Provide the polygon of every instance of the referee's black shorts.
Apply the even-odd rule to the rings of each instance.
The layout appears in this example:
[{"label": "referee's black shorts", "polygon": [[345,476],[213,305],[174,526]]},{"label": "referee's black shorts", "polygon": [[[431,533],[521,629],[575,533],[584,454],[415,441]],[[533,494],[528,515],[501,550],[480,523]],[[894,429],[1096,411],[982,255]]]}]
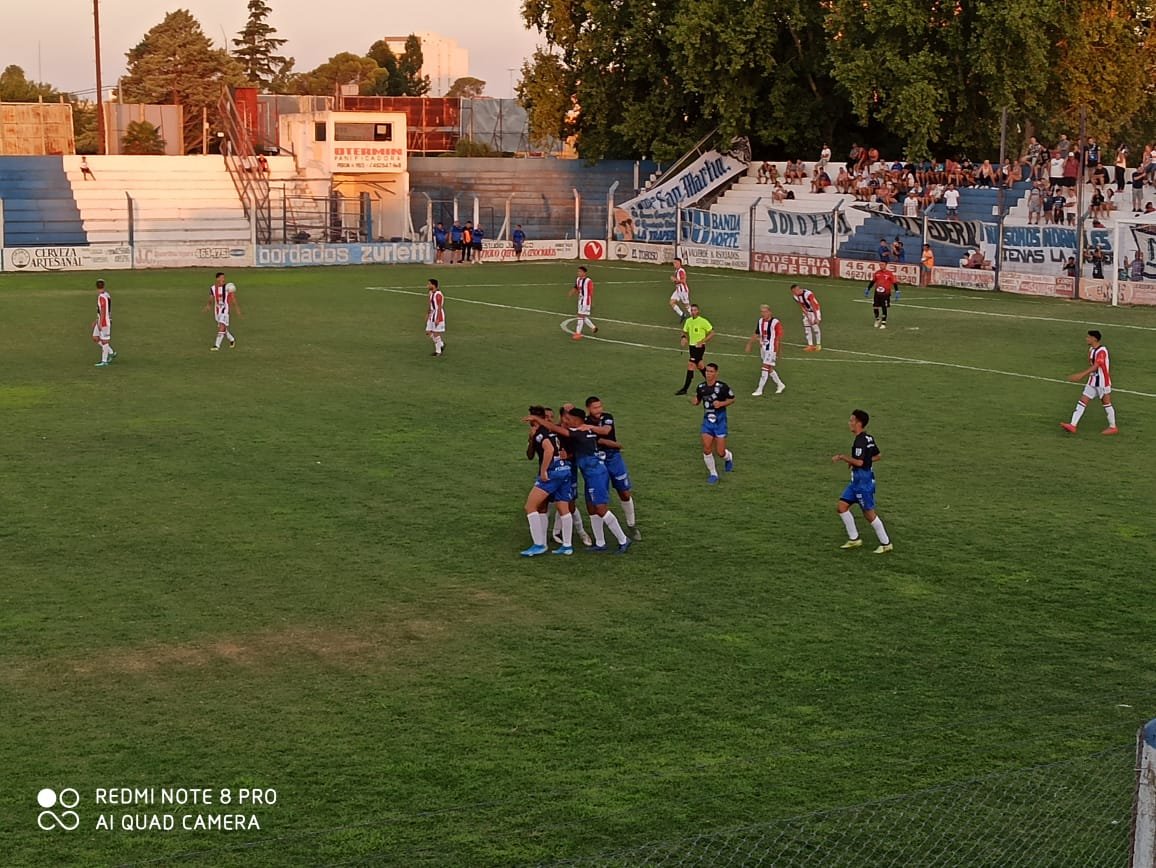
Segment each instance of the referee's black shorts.
[{"label": "referee's black shorts", "polygon": [[705,354],[705,346],[689,345],[689,351],[690,361],[696,364],[702,362]]}]

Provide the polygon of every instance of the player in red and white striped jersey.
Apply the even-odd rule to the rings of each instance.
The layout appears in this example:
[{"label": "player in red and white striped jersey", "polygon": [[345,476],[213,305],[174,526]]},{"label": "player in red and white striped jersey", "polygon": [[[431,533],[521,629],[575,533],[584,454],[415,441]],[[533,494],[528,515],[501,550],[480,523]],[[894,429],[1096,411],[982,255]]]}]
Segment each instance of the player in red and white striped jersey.
[{"label": "player in red and white striped jersey", "polygon": [[690,295],[685,268],[681,259],[676,257],[673,261],[675,271],[671,277],[674,288],[669,302],[672,309],[682,322],[688,317],[690,305]]},{"label": "player in red and white striped jersey", "polygon": [[580,340],[583,336],[582,332],[584,324],[589,326],[592,333],[596,334],[598,329],[590,317],[594,292],[594,285],[588,274],[586,266],[579,266],[574,287],[570,290],[569,295],[578,297],[576,330],[573,336],[573,340]]},{"label": "player in red and white striped jersey", "polygon": [[810,352],[821,351],[821,307],[813,292],[796,284],[792,284],[791,291],[794,299],[799,305],[802,311],[802,318],[806,341],[805,351]]},{"label": "player in red and white striped jersey", "polygon": [[1100,433],[1107,435],[1119,434],[1116,424],[1115,409],[1111,402],[1111,381],[1109,352],[1102,342],[1102,334],[1097,330],[1089,330],[1086,339],[1089,348],[1089,368],[1068,377],[1071,382],[1078,382],[1087,376],[1087,382],[1069,423],[1061,423],[1061,427],[1073,434],[1077,432],[1077,426],[1087,406],[1091,400],[1098,398],[1102,401],[1108,419],[1108,427]]},{"label": "player in red and white striped jersey", "polygon": [[764,387],[769,377],[776,383],[776,394],[782,393],[786,387],[775,370],[783,329],[781,321],[774,317],[769,305],[760,305],[760,317],[756,322],[755,330],[746,345],[745,351],[749,352],[754,344],[759,342],[762,365],[761,377],[757,388],[751,396],[762,396]]},{"label": "player in red and white striped jersey", "polygon": [[427,284],[428,296],[428,309],[426,327],[426,333],[433,343],[434,347],[433,356],[441,356],[444,351],[445,316],[444,305],[444,296],[439,287],[439,280],[430,278]]},{"label": "player in red and white striped jersey", "polygon": [[109,362],[116,358],[117,354],[112,348],[110,343],[111,327],[111,298],[103,279],[98,279],[95,284],[98,291],[97,306],[97,317],[92,326],[92,340],[100,344],[101,350],[101,361],[96,366],[108,366]]},{"label": "player in red and white striped jersey", "polygon": [[211,351],[219,351],[222,341],[227,338],[231,348],[236,346],[236,339],[229,329],[231,309],[235,308],[238,314],[244,316],[236,299],[236,288],[234,284],[225,282],[225,273],[218,272],[210,289],[210,300],[203,309],[205,312],[212,310],[218,329],[214,345]]}]

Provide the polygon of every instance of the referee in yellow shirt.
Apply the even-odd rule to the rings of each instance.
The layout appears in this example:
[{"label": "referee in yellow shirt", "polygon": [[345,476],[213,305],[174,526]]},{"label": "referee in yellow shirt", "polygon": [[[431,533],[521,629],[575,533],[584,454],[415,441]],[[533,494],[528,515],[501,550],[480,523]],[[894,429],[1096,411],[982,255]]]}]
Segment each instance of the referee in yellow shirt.
[{"label": "referee in yellow shirt", "polygon": [[689,307],[690,314],[683,324],[680,340],[683,346],[687,346],[689,350],[689,356],[685,381],[682,388],[674,394],[679,395],[686,395],[691,384],[696,370],[700,371],[705,377],[705,369],[704,358],[706,345],[714,336],[713,326],[705,317],[701,316],[698,305],[692,303]]}]

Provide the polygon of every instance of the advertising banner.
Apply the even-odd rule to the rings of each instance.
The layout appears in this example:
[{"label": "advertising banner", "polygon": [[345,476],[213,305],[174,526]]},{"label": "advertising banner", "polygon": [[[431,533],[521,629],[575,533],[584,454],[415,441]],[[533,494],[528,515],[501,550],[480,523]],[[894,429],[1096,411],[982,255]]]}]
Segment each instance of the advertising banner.
[{"label": "advertising banner", "polygon": [[606,258],[606,245],[604,241],[598,240],[582,241],[581,248],[581,259],[597,261]]},{"label": "advertising banner", "polygon": [[692,164],[658,186],[614,207],[614,240],[673,244],[676,240],[676,212],[679,207],[689,206],[726,181],[747,169],[748,163],[728,154],[711,151],[702,155]]},{"label": "advertising banner", "polygon": [[[936,266],[932,269],[931,284],[945,286],[983,290],[995,290],[994,272],[989,270],[972,269]],[[1009,275],[1001,275],[1001,279],[1006,277]]]},{"label": "advertising banner", "polygon": [[745,250],[735,250],[726,248],[685,245],[679,247],[679,254],[686,265],[694,267],[706,267],[727,268],[745,271],[749,269],[749,253]]},{"label": "advertising banner", "polygon": [[[874,261],[841,259],[836,259],[839,278],[861,281],[865,283],[871,279],[882,263]],[[889,263],[887,268],[896,274],[900,284],[915,285],[920,284],[920,266],[913,264]]]},{"label": "advertising banner", "polygon": [[253,248],[251,244],[173,243],[156,243],[149,242],[135,244],[134,249],[134,268],[159,268],[212,267],[219,268],[252,266],[254,259]]},{"label": "advertising banner", "polygon": [[617,241],[610,244],[607,258],[628,262],[635,262],[655,264],[667,264],[673,262],[674,252],[674,247],[670,245],[653,244]]},{"label": "advertising banner", "polygon": [[835,260],[829,257],[822,257],[790,254],[766,253],[756,251],[752,253],[750,270],[758,272],[791,275],[830,277],[835,273]]},{"label": "advertising banner", "polygon": [[[1119,304],[1145,305],[1156,305],[1156,281],[1147,282],[1120,281],[1119,286]],[[1084,288],[1082,284],[1080,293],[1084,295]]]},{"label": "advertising banner", "polygon": [[849,237],[851,228],[843,214],[835,211],[813,212],[793,211],[767,207],[757,210],[754,229],[754,249],[763,252],[784,253],[830,257],[839,239]]},{"label": "advertising banner", "polygon": [[132,249],[127,245],[100,244],[87,246],[48,246],[4,248],[2,267],[4,271],[17,272],[72,271],[126,269],[132,268]]},{"label": "advertising banner", "polygon": [[260,267],[292,267],[385,264],[431,264],[433,260],[433,244],[429,242],[402,242],[395,243],[339,244],[314,243],[258,245],[256,249],[255,266]]},{"label": "advertising banner", "polygon": [[[528,241],[524,244],[521,260],[556,260],[577,259],[579,255],[579,241],[570,239],[553,241],[548,240]],[[496,241],[484,241],[481,258],[482,262],[511,262],[517,259],[512,243]]]},{"label": "advertising banner", "polygon": [[[1017,294],[1051,297],[1072,298],[1074,294],[1074,279],[1064,276],[1025,273],[1001,272],[1000,279],[1000,288],[1004,291]],[[1110,301],[1110,288],[1107,296],[1102,298],[1094,298],[1097,288],[1102,289],[1109,285],[1104,281],[1096,281],[1084,280],[1083,289],[1089,300]]]},{"label": "advertising banner", "polygon": [[332,143],[331,162],[333,173],[395,173],[404,172],[406,165],[406,150],[404,141],[398,145],[368,143],[358,144]]},{"label": "advertising banner", "polygon": [[749,269],[749,212],[715,212],[697,209],[682,209],[680,222],[680,241],[678,253],[687,265],[702,267],[720,267],[744,270]]}]

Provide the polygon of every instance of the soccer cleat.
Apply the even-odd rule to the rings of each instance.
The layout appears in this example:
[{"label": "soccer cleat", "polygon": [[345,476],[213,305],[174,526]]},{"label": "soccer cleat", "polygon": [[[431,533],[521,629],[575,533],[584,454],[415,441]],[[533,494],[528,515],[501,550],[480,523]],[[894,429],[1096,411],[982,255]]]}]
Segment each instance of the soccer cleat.
[{"label": "soccer cleat", "polygon": [[100,367],[105,367],[109,366],[107,361],[103,361],[101,362],[95,363],[95,365],[93,366]]},{"label": "soccer cleat", "polygon": [[852,549],[861,547],[863,543],[861,538],[857,538],[852,540],[849,540],[840,546],[841,549]]},{"label": "soccer cleat", "polygon": [[685,323],[686,319],[688,318],[687,314],[683,313],[681,314],[680,315],[680,323]]},{"label": "soccer cleat", "polygon": [[776,389],[776,393],[774,394],[781,394],[786,388],[785,384],[780,384]]},{"label": "soccer cleat", "polygon": [[815,345],[814,346],[814,351],[817,352],[821,352],[822,348],[821,345],[817,344]]},{"label": "soccer cleat", "polygon": [[436,357],[440,355],[438,352],[435,351],[430,354],[432,357]]},{"label": "soccer cleat", "polygon": [[110,351],[109,357],[108,361],[110,362],[116,359],[118,355],[116,352]]},{"label": "soccer cleat", "polygon": [[635,526],[628,526],[629,530],[633,537],[633,540],[637,542],[642,540],[642,536],[640,530]]},{"label": "soccer cleat", "polygon": [[524,557],[533,557],[547,553],[550,550],[544,545],[532,545],[532,546],[520,552],[520,555]]},{"label": "soccer cleat", "polygon": [[234,339],[229,341],[229,347],[231,348],[235,348],[236,346],[236,340]]},{"label": "soccer cleat", "polygon": [[879,328],[880,326],[880,322],[877,320],[875,320],[874,323],[874,328]]},{"label": "soccer cleat", "polygon": [[593,541],[589,534],[583,531],[579,532],[579,537],[583,545],[588,547],[592,546]]},{"label": "soccer cleat", "polygon": [[572,336],[572,340],[573,340],[577,341],[582,339],[583,335],[579,333],[574,333]]},{"label": "soccer cleat", "polygon": [[890,552],[893,550],[893,545],[889,543],[887,544],[878,546],[873,553],[876,554],[882,554]]},{"label": "soccer cleat", "polygon": [[804,348],[804,352],[815,352],[818,348],[813,345],[808,345]]},{"label": "soccer cleat", "polygon": [[1114,426],[1110,426],[1101,432],[1102,435],[1115,435],[1119,433],[1118,427]]},{"label": "soccer cleat", "polygon": [[724,472],[732,472],[734,467],[734,463],[733,458],[725,460],[724,467]]},{"label": "soccer cleat", "polygon": [[886,329],[887,327],[886,323],[885,322],[880,324],[880,329]]},{"label": "soccer cleat", "polygon": [[1061,428],[1073,434],[1077,433],[1077,426],[1073,424],[1069,423],[1060,423]]},{"label": "soccer cleat", "polygon": [[556,549],[552,550],[551,554],[553,555],[570,556],[574,554],[574,550],[572,546],[563,546]]},{"label": "soccer cleat", "polygon": [[676,396],[679,395],[686,395],[688,390],[684,388],[679,390],[674,393]]},{"label": "soccer cleat", "polygon": [[618,545],[617,549],[616,554],[625,554],[630,548],[633,542],[628,538],[626,541]]},{"label": "soccer cleat", "polygon": [[608,551],[608,547],[604,544],[602,545],[597,545],[591,546],[591,551],[596,552],[603,553]]},{"label": "soccer cleat", "polygon": [[707,484],[713,485],[718,483],[719,479],[720,478],[716,475],[713,474],[708,476],[707,480]]},{"label": "soccer cleat", "polygon": [[760,389],[756,391],[751,393],[753,397],[759,397],[763,395],[763,393]]},{"label": "soccer cleat", "polygon": [[592,328],[592,332],[595,334],[597,334],[599,329],[598,328],[597,326],[593,326]]}]

